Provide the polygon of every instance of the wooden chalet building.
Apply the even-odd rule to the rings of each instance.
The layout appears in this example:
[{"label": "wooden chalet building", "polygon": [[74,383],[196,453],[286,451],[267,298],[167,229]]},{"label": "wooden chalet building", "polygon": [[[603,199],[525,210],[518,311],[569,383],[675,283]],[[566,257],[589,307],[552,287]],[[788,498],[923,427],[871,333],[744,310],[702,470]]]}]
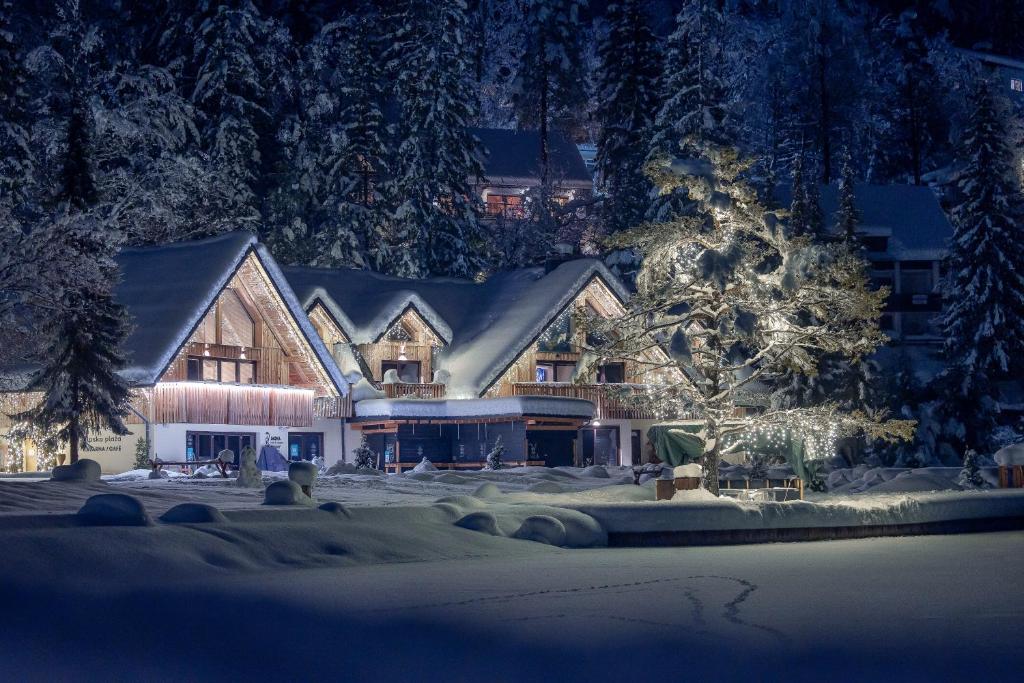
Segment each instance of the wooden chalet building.
[{"label": "wooden chalet building", "polygon": [[600,365],[584,382],[574,382],[582,341],[572,313],[583,308],[605,317],[621,313],[628,293],[600,261],[579,258],[555,266],[500,273],[481,283],[446,279],[410,280],[361,271],[289,268],[284,271],[323,340],[331,348],[346,380],[353,385],[354,414],[349,427],[363,433],[391,470],[411,467],[424,458],[453,467],[479,467],[499,435],[505,445],[505,461],[553,466],[586,463],[619,465],[639,462],[650,451],[645,432],[656,416],[621,399],[621,392],[642,391],[639,369],[628,361]]},{"label": "wooden chalet building", "polygon": [[[348,386],[270,254],[249,233],[231,233],[219,237],[164,246],[123,250],[116,258],[123,274],[114,296],[127,310],[132,328],[122,347],[130,363],[121,373],[133,388],[131,435],[91,434],[82,455],[97,460],[106,473],[131,469],[138,437],[149,436],[150,456],[172,461],[210,458],[226,447],[237,454],[248,444],[259,450],[264,444],[311,457],[333,447],[340,454],[341,419],[352,414]],[[33,368],[4,371],[4,392],[0,397],[0,457],[15,447],[23,449],[25,470],[36,468],[35,445],[5,439],[13,425],[9,415],[31,406],[40,396],[21,392]]]}]

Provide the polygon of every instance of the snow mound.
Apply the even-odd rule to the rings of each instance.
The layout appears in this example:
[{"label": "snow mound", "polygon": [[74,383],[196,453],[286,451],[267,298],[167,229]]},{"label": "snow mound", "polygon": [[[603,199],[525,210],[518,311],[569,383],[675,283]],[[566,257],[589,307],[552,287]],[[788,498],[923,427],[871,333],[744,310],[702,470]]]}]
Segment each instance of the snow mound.
[{"label": "snow mound", "polygon": [[418,472],[412,471],[408,473],[404,473],[404,476],[417,481],[430,482],[435,481],[435,476],[428,472]]},{"label": "snow mound", "polygon": [[1024,465],[1024,443],[1017,443],[1003,447],[996,452],[993,457],[997,465],[1004,466],[1017,466]]},{"label": "snow mound", "polygon": [[312,503],[311,499],[303,493],[299,484],[290,480],[280,480],[271,483],[266,489],[265,494],[264,505],[307,505]]},{"label": "snow mound", "polygon": [[347,506],[337,502],[332,501],[323,504],[319,506],[319,509],[337,516],[351,517],[351,514]]},{"label": "snow mound", "polygon": [[96,461],[89,459],[83,458],[72,464],[55,466],[52,471],[51,481],[77,482],[96,482],[101,480],[101,467]]},{"label": "snow mound", "polygon": [[433,480],[440,483],[451,484],[466,484],[470,482],[470,480],[464,476],[451,472],[447,472],[434,476]]},{"label": "snow mound", "polygon": [[[100,480],[110,483],[116,483],[142,481],[176,478],[184,478],[188,476],[176,471],[153,470],[151,469],[135,469],[111,475],[103,475]],[[157,476],[153,476],[154,471],[158,473]]]},{"label": "snow mound", "polygon": [[160,520],[166,523],[176,524],[227,523],[227,519],[220,510],[211,505],[199,503],[183,503],[173,507],[161,516]]},{"label": "snow mound", "polygon": [[565,488],[557,483],[548,481],[544,481],[531,485],[527,490],[533,493],[556,494],[565,492]]},{"label": "snow mound", "polygon": [[486,507],[486,504],[477,497],[466,495],[459,495],[455,496],[446,496],[436,500],[434,504],[446,504],[455,506],[461,508],[476,510]]},{"label": "snow mound", "polygon": [[610,476],[607,470],[603,466],[593,465],[583,469],[581,473],[583,476],[595,478],[609,478]]},{"label": "snow mound", "polygon": [[95,495],[89,498],[77,513],[80,519],[87,524],[99,526],[147,526],[152,523],[141,501],[134,497],[126,494],[111,493]]},{"label": "snow mound", "polygon": [[353,463],[339,462],[328,468],[326,474],[331,476],[343,474],[356,474],[359,470]]},{"label": "snow mound", "polygon": [[302,487],[308,487],[312,488],[316,480],[318,473],[318,469],[313,463],[304,461],[290,463],[288,471],[288,476],[290,480],[295,482]]},{"label": "snow mound", "polygon": [[[486,482],[475,489],[472,494],[475,498],[488,499],[500,497],[502,493],[496,485],[490,482]],[[442,478],[438,478],[439,482]]]},{"label": "snow mound", "polygon": [[677,466],[673,469],[673,474],[675,478],[680,478],[687,477],[691,478],[703,476],[703,469],[701,465],[697,463],[688,464]]},{"label": "snow mound", "polygon": [[535,515],[526,518],[520,527],[514,535],[515,538],[543,543],[554,546],[564,546],[566,537],[566,529],[560,521],[547,515]]},{"label": "snow mound", "polygon": [[412,472],[417,473],[434,472],[438,471],[436,467],[425,457],[413,468]]},{"label": "snow mound", "polygon": [[477,511],[466,515],[455,522],[455,525],[469,530],[482,532],[494,536],[499,536],[503,535],[499,529],[497,519],[493,513],[489,511]]}]

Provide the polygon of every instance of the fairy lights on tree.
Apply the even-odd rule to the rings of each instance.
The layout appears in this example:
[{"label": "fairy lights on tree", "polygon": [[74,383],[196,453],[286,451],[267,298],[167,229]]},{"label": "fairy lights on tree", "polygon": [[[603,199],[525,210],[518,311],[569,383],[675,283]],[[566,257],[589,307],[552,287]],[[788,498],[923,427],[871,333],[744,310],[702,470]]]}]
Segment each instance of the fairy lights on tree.
[{"label": "fairy lights on tree", "polygon": [[909,438],[914,423],[857,412],[843,412],[835,403],[785,409],[772,407],[764,395],[772,379],[788,369],[813,375],[818,359],[826,352],[856,359],[871,352],[886,339],[876,325],[887,291],[870,291],[862,260],[841,244],[817,241],[789,232],[780,217],[766,208],[742,174],[747,166],[733,149],[694,141],[689,148],[699,150],[700,158],[658,164],[653,172],[662,193],[684,190],[689,203],[684,212],[669,222],[640,225],[616,238],[614,246],[640,249],[645,258],[637,280],[638,290],[624,315],[603,319],[593,315],[586,324],[609,341],[591,350],[595,363],[610,358],[632,358],[647,379],[647,391],[636,400],[657,407],[662,414],[685,415],[697,421],[707,488],[717,493],[719,463],[723,455],[743,450],[756,439],[780,442],[790,437],[802,440],[807,458],[827,457],[836,438],[861,432],[881,439]]}]

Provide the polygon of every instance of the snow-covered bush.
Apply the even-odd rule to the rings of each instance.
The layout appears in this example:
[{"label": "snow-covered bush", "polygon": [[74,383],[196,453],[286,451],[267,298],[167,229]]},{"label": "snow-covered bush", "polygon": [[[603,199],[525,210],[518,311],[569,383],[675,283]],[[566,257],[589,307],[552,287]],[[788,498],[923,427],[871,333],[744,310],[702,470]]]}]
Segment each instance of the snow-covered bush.
[{"label": "snow-covered bush", "polygon": [[492,449],[487,455],[486,460],[486,465],[485,469],[490,470],[499,470],[503,468],[502,458],[505,450],[500,434],[496,440]]}]

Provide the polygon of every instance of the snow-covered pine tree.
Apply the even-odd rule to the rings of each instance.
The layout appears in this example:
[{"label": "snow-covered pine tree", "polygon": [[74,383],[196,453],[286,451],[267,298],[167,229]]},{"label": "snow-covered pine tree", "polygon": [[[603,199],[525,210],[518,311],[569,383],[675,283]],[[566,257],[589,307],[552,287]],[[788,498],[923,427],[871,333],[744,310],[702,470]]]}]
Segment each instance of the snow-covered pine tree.
[{"label": "snow-covered pine tree", "polygon": [[387,162],[379,42],[373,32],[379,18],[371,5],[365,2],[357,7],[357,12],[325,25],[304,52],[299,80],[299,105],[289,169],[290,181],[278,189],[291,204],[290,222],[278,228],[273,246],[276,257],[288,263],[317,266],[366,268],[371,265],[370,252],[387,220],[388,205],[380,189]]},{"label": "snow-covered pine tree", "polygon": [[841,161],[838,189],[838,206],[835,217],[836,233],[852,248],[857,248],[857,237],[856,233],[860,220],[860,215],[855,203],[855,179],[849,150],[847,147],[844,151]]},{"label": "snow-covered pine tree", "polygon": [[516,120],[512,104],[511,86],[517,63],[522,12],[519,0],[476,0],[470,5],[473,13],[474,55],[475,78],[479,102],[476,126],[499,128],[511,128]]},{"label": "snow-covered pine tree", "polygon": [[486,459],[485,469],[490,470],[499,470],[504,467],[503,458],[505,447],[500,434],[496,439],[492,448],[487,454]]},{"label": "snow-covered pine tree", "polygon": [[353,452],[353,464],[360,469],[364,468],[375,469],[377,466],[377,454],[369,447],[366,435],[362,433],[359,445]]},{"label": "snow-covered pine tree", "polygon": [[1006,126],[1006,103],[998,98],[989,82],[983,79],[978,82],[972,97],[974,110],[963,136],[963,151],[968,160],[957,184],[963,199],[953,212],[954,234],[949,256],[945,295],[948,305],[941,319],[946,338],[945,351],[949,366],[947,374],[953,385],[948,401],[955,402],[954,410],[968,427],[966,441],[968,446],[984,452],[988,446],[984,423],[990,424],[996,407],[993,400],[995,382],[1012,371],[1024,353],[1024,252],[1018,247],[1024,240],[1020,224],[1023,218],[1021,192]]},{"label": "snow-covered pine tree", "polygon": [[53,75],[55,114],[66,119],[56,148],[54,207],[45,223],[46,235],[53,237],[49,246],[49,262],[54,283],[62,297],[44,329],[48,343],[40,358],[40,365],[25,390],[42,392],[41,403],[25,414],[39,430],[56,435],[70,445],[71,463],[77,460],[79,447],[91,429],[107,428],[118,434],[128,433],[123,420],[127,412],[129,388],[117,371],[125,364],[118,347],[128,331],[124,309],[113,300],[112,289],[119,276],[113,257],[119,242],[117,233],[99,221],[95,204],[98,198],[92,155],[94,121],[87,97],[90,75],[88,55],[99,43],[95,30],[83,21],[78,0],[66,0],[57,7],[57,20],[44,47],[37,49],[37,60],[56,67]]},{"label": "snow-covered pine tree", "polygon": [[[733,143],[734,133],[730,128],[726,48],[727,41],[726,20],[719,2],[715,0],[686,0],[675,19],[675,29],[667,38],[659,108],[655,117],[647,162],[656,166],[665,159],[690,154],[680,147],[687,140],[722,143]],[[651,203],[647,215],[654,220],[668,220],[686,206],[686,198],[677,191],[659,193]]]},{"label": "snow-covered pine tree", "polygon": [[26,87],[27,77],[21,40],[23,26],[19,25],[21,17],[16,13],[14,3],[10,0],[0,0],[0,217],[0,221],[9,226],[15,214],[23,212],[26,204],[30,201],[31,189],[36,172],[30,138],[29,98]]},{"label": "snow-covered pine tree", "polygon": [[648,207],[651,185],[644,169],[653,120],[658,107],[658,82],[660,70],[657,42],[639,0],[620,0],[608,6],[606,17],[610,29],[598,48],[601,65],[598,80],[598,95],[597,118],[601,128],[598,140],[597,167],[604,199],[602,207],[606,228],[611,232],[634,226],[641,221]]},{"label": "snow-covered pine tree", "polygon": [[804,236],[813,239],[817,239],[821,237],[824,230],[823,225],[823,217],[820,205],[820,194],[816,177],[805,171],[805,159],[802,154],[797,156],[793,164],[792,191],[788,228],[792,236]]},{"label": "snow-covered pine tree", "polygon": [[620,236],[615,243],[640,249],[645,257],[637,282],[638,290],[622,317],[587,321],[587,326],[608,341],[595,350],[594,358],[631,358],[655,387],[647,398],[671,415],[686,412],[698,416],[707,489],[717,492],[719,459],[732,448],[743,448],[743,436],[788,430],[803,439],[811,458],[831,456],[831,440],[842,434],[864,432],[878,438],[910,437],[912,423],[882,420],[856,412],[846,413],[833,403],[788,409],[769,407],[751,416],[735,417],[757,383],[770,380],[789,367],[812,373],[821,354],[833,353],[855,358],[871,352],[884,338],[876,324],[884,296],[870,290],[861,263],[836,246],[788,236],[742,175],[749,164],[740,162],[734,149],[703,144],[700,159],[678,161],[659,176],[662,184],[683,183],[693,199],[692,212],[673,221],[640,227]]},{"label": "snow-covered pine tree", "polygon": [[472,278],[481,270],[481,234],[472,184],[483,175],[479,142],[468,127],[474,117],[472,53],[466,39],[468,23],[465,0],[412,0],[399,18],[404,42],[392,46],[404,57],[396,84],[400,113],[397,158],[392,176],[395,201],[392,232],[383,264],[391,274],[413,277],[432,275]]},{"label": "snow-covered pine tree", "polygon": [[962,487],[971,489],[984,487],[985,482],[981,475],[978,460],[978,453],[973,449],[967,449],[964,455],[962,468],[958,476],[957,483]]},{"label": "snow-covered pine tree", "polygon": [[229,191],[229,206],[238,227],[257,227],[260,220],[261,130],[266,128],[268,84],[260,66],[263,51],[268,49],[269,27],[249,0],[238,0],[208,8],[202,3],[197,3],[194,13],[185,19],[185,27],[180,29],[190,41],[191,52],[188,56],[187,81],[191,87],[190,96],[199,113],[200,128],[205,148]]},{"label": "snow-covered pine tree", "polygon": [[546,188],[556,179],[550,176],[549,133],[553,127],[570,128],[578,118],[578,111],[585,99],[585,80],[581,40],[582,30],[580,13],[587,5],[586,0],[525,0],[520,56],[512,88],[512,96],[518,126],[522,128],[534,128],[540,131],[539,159],[541,170],[541,185]]},{"label": "snow-covered pine tree", "polygon": [[724,17],[718,0],[686,0],[675,19],[675,29],[668,38],[665,50],[665,71],[662,100],[655,121],[655,132],[651,146],[651,159],[679,155],[681,142],[690,139],[707,142],[727,143],[733,141],[728,126],[728,86],[726,73],[727,61],[723,50],[726,38]]}]

